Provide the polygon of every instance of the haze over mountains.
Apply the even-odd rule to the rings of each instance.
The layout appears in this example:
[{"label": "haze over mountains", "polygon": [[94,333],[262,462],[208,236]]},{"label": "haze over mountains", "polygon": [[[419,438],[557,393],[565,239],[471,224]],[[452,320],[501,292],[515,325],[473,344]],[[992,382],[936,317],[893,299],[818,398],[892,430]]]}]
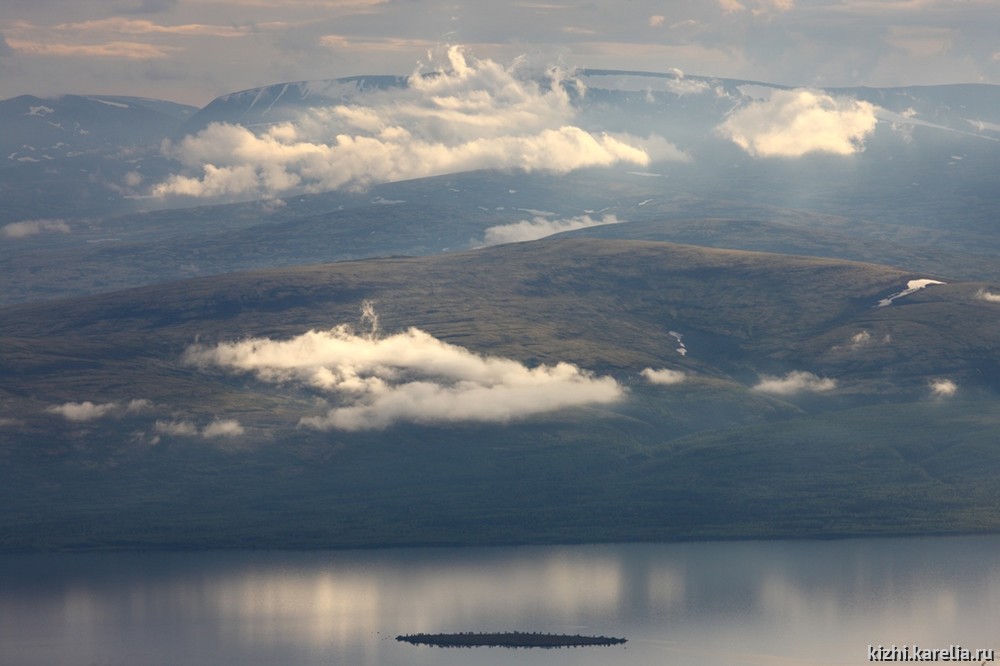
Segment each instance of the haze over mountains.
[{"label": "haze over mountains", "polygon": [[1000,314],[996,179],[1000,166],[1000,87],[979,85],[821,90],[664,73],[548,69],[469,58],[453,49],[446,67],[405,77],[375,76],[276,85],[222,96],[202,109],[128,97],[16,98],[0,102],[0,273],[3,277],[0,325],[0,435],[6,548],[193,546],[315,546],[981,531],[997,529]]}]

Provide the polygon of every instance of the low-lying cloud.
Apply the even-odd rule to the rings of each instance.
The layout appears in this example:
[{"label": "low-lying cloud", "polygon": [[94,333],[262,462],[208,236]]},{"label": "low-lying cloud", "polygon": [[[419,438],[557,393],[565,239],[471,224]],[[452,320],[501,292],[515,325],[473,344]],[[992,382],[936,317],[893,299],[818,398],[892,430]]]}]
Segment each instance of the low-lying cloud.
[{"label": "low-lying cloud", "polygon": [[199,433],[199,429],[194,423],[184,420],[170,420],[172,421],[157,420],[154,425],[154,431],[158,434],[162,434],[179,437],[196,437]]},{"label": "low-lying cloud", "polygon": [[506,422],[577,406],[612,403],[624,397],[624,390],[612,377],[599,377],[567,362],[530,368],[512,359],[481,355],[440,340],[417,328],[379,338],[375,327],[365,334],[356,333],[350,326],[341,325],[328,330],[312,330],[287,340],[258,338],[210,346],[191,346],[185,353],[186,362],[206,368],[219,367],[229,371],[251,373],[266,382],[299,384],[318,390],[329,396],[333,405],[325,414],[303,418],[299,424],[322,430],[335,429],[349,431],[383,429],[397,423]]},{"label": "low-lying cloud", "polygon": [[953,381],[948,379],[934,379],[929,384],[932,394],[936,397],[940,398],[951,397],[957,392],[958,388],[957,384]]},{"label": "low-lying cloud", "polygon": [[817,393],[829,391],[835,389],[838,383],[833,379],[820,377],[810,372],[802,371],[792,371],[781,377],[764,375],[757,384],[753,386],[753,390],[774,395],[787,396],[803,393]]},{"label": "low-lying cloud", "polygon": [[126,414],[142,412],[152,407],[152,403],[147,399],[134,399],[126,403],[115,402],[101,403],[94,403],[90,401],[78,402],[68,402],[61,405],[49,407],[46,411],[63,416],[67,420],[77,422],[83,422],[95,420],[107,417],[120,417]]},{"label": "low-lying cloud", "polygon": [[514,223],[490,227],[485,230],[481,246],[490,246],[500,244],[535,240],[558,233],[602,225],[622,223],[613,215],[605,215],[597,221],[588,215],[555,220],[549,219],[543,216],[537,216],[530,220],[524,220]]},{"label": "low-lying cloud", "polygon": [[19,239],[46,233],[60,233],[65,234],[70,233],[71,229],[65,221],[53,219],[39,219],[10,223],[2,227],[2,233],[5,238],[14,239]]},{"label": "low-lying cloud", "polygon": [[218,419],[207,425],[202,431],[203,438],[211,439],[223,437],[232,437],[242,435],[246,432],[243,427],[236,419]]},{"label": "low-lying cloud", "polygon": [[985,289],[980,289],[976,294],[976,298],[987,302],[996,303],[1000,303],[1000,294],[993,293]]},{"label": "low-lying cloud", "polygon": [[157,420],[154,425],[154,432],[158,435],[167,435],[175,437],[201,437],[207,439],[213,439],[225,437],[233,437],[245,434],[245,429],[236,419],[216,419],[201,429],[193,422],[186,420]]},{"label": "low-lying cloud", "polygon": [[645,378],[649,383],[660,385],[670,385],[682,383],[686,378],[685,372],[669,369],[660,369],[646,368],[641,372],[641,376]]},{"label": "low-lying cloud", "polygon": [[279,123],[257,133],[237,124],[213,123],[199,133],[164,146],[164,152],[189,168],[189,174],[176,174],[153,188],[153,195],[205,197],[272,196],[292,190],[321,191],[345,188],[359,190],[372,184],[479,169],[545,170],[562,173],[584,167],[609,166],[621,163],[641,165],[682,153],[659,136],[647,139],[588,132],[573,124],[576,114],[562,72],[552,68],[541,77],[518,60],[508,68],[492,61],[467,57],[458,46],[447,50],[447,68],[430,76],[418,70],[404,87],[366,92],[342,104],[311,110],[295,123]]},{"label": "low-lying cloud", "polygon": [[799,157],[812,153],[824,153],[838,155],[850,155],[864,151],[864,140],[873,132],[877,124],[876,107],[870,103],[846,97],[835,96],[819,91],[804,89],[774,90],[767,99],[754,101],[732,112],[717,129],[720,135],[734,142],[750,155],[757,157]]}]

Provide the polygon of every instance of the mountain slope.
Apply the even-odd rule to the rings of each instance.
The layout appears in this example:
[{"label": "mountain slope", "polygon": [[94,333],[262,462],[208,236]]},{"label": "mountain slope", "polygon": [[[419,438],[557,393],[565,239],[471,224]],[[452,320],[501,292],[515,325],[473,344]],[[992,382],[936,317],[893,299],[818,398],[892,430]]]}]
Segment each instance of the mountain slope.
[{"label": "mountain slope", "polygon": [[[979,298],[983,283],[935,284],[896,298],[912,279],[934,277],[868,264],[635,241],[553,239],[443,256],[346,262],[198,279],[56,303],[5,307],[0,323],[3,423],[0,429],[5,547],[337,546],[969,531],[995,529],[1000,459],[990,440],[998,413],[992,377],[1000,359],[995,303]],[[624,391],[612,402],[587,401],[497,421],[430,411],[378,422],[388,402],[359,402],[353,389],[329,393],[319,375],[300,376],[267,364],[254,371],[191,361],[243,340],[253,353],[277,354],[273,341],[306,341],[303,332],[358,321],[358,307],[372,299],[379,319],[354,326],[373,335],[346,338],[360,353],[414,325],[434,339],[536,368],[570,362],[590,372],[566,388],[613,379]],[[448,385],[444,365],[418,381],[461,402],[463,381]],[[378,379],[398,399],[410,370],[370,370],[360,376]],[[337,424],[351,409],[374,420],[359,430]],[[673,370],[666,385],[647,382],[645,368]],[[814,373],[797,391],[787,389],[795,371]],[[319,337],[295,354],[315,359]],[[782,390],[761,388],[769,375]]]}]

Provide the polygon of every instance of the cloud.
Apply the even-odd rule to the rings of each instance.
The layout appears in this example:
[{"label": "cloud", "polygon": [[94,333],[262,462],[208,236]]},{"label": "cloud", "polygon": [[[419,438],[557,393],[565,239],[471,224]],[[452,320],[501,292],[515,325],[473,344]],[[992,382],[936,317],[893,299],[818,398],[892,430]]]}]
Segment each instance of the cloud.
[{"label": "cloud", "polygon": [[19,239],[44,233],[70,233],[70,227],[65,221],[53,219],[39,219],[6,224],[1,230],[4,237],[14,239]]},{"label": "cloud", "polygon": [[123,405],[118,402],[96,404],[90,401],[78,402],[68,402],[61,405],[49,407],[46,411],[60,415],[69,421],[84,422],[111,416],[118,417],[128,413],[135,413],[145,411],[152,407],[151,401],[144,399],[135,399]]},{"label": "cloud", "polygon": [[34,55],[55,56],[92,57],[137,60],[160,59],[167,58],[174,52],[181,50],[180,47],[168,46],[164,45],[160,46],[138,42],[114,41],[98,44],[71,44],[55,42],[46,42],[27,40],[9,40],[8,44],[17,51]]},{"label": "cloud", "polygon": [[851,349],[856,350],[868,345],[872,342],[872,336],[867,330],[863,330],[853,335],[849,346]]},{"label": "cloud", "polygon": [[244,434],[245,430],[237,420],[230,419],[224,420],[216,420],[205,427],[202,431],[202,436],[207,439],[238,436]]},{"label": "cloud", "polygon": [[749,154],[758,157],[799,157],[811,153],[825,153],[837,155],[851,155],[864,150],[864,140],[874,131],[877,121],[875,105],[845,97],[837,97],[815,90],[797,89],[793,90],[774,90],[769,99],[754,101],[732,112],[717,129],[720,134],[738,145]]},{"label": "cloud", "polygon": [[754,386],[753,390],[769,394],[787,396],[807,392],[814,393],[830,391],[836,388],[836,381],[828,378],[821,378],[812,373],[803,371],[793,371],[782,377],[764,375],[758,383]]},{"label": "cloud", "polygon": [[142,0],[137,6],[129,5],[122,5],[117,8],[117,12],[128,14],[153,14],[164,13],[177,7],[179,0]]},{"label": "cloud", "polygon": [[588,215],[584,215],[566,219],[550,220],[542,216],[537,216],[530,220],[523,220],[515,223],[490,227],[484,231],[484,238],[481,245],[490,246],[499,244],[534,240],[558,233],[601,225],[622,223],[613,215],[605,215],[599,220],[595,220]]},{"label": "cloud", "polygon": [[191,36],[236,37],[244,36],[252,32],[249,27],[199,24],[161,25],[145,19],[129,19],[121,17],[111,17],[103,19],[74,23],[57,25],[54,29],[70,32],[115,32],[131,35],[162,34],[170,35]]},{"label": "cloud", "polygon": [[194,175],[176,174],[152,188],[156,196],[177,195],[203,197],[273,196],[290,190],[321,191],[344,188],[361,189],[376,183],[479,169],[543,170],[561,173],[584,167],[609,166],[621,163],[646,165],[655,157],[681,153],[659,136],[646,139],[589,132],[572,124],[576,113],[562,73],[554,68],[541,73],[519,60],[507,68],[490,60],[469,59],[458,46],[447,50],[448,64],[444,70],[428,76],[417,70],[405,87],[367,92],[348,103],[312,109],[296,122],[273,125],[257,133],[238,125],[215,123],[195,135],[165,145],[164,152],[182,163]]},{"label": "cloud", "polygon": [[1000,294],[996,294],[989,291],[985,289],[980,289],[976,294],[976,298],[982,300],[989,302],[996,303],[1000,303]]},{"label": "cloud", "polygon": [[71,421],[82,422],[98,419],[117,411],[119,405],[115,403],[96,404],[90,401],[86,401],[81,403],[70,402],[48,408],[47,411],[61,415],[66,419]]},{"label": "cloud", "polygon": [[733,13],[746,11],[750,11],[755,15],[764,15],[775,12],[781,12],[788,11],[794,8],[795,0],[718,0],[720,6],[725,13]]},{"label": "cloud", "polygon": [[685,372],[668,369],[660,369],[646,368],[640,373],[649,383],[660,385],[671,385],[681,383],[687,378]]},{"label": "cloud", "polygon": [[940,398],[953,396],[957,392],[958,388],[957,384],[951,380],[945,379],[935,379],[930,382],[930,388],[934,396]]},{"label": "cloud", "polygon": [[196,424],[188,420],[157,420],[154,425],[154,430],[157,434],[192,438],[200,436],[206,439],[214,439],[224,437],[233,437],[245,434],[245,428],[235,419],[216,419],[200,430]]},{"label": "cloud", "polygon": [[11,56],[15,55],[15,50],[7,41],[4,35],[0,33],[0,59]]},{"label": "cloud", "polygon": [[501,423],[586,404],[615,402],[624,396],[624,389],[611,377],[598,377],[571,364],[543,365],[531,368],[511,359],[481,355],[442,341],[417,328],[379,338],[376,324],[370,321],[368,333],[359,334],[344,324],[325,331],[312,330],[286,341],[259,338],[220,344],[214,347],[192,346],[185,352],[185,362],[206,368],[219,367],[232,372],[254,373],[261,381],[304,385],[330,396],[335,404],[325,415],[302,418],[301,425],[323,430],[334,429],[349,431],[383,429],[399,422],[425,423],[472,422]]},{"label": "cloud", "polygon": [[180,436],[193,437],[198,435],[198,427],[190,421],[169,421],[157,420],[154,425],[155,432],[174,436]]}]

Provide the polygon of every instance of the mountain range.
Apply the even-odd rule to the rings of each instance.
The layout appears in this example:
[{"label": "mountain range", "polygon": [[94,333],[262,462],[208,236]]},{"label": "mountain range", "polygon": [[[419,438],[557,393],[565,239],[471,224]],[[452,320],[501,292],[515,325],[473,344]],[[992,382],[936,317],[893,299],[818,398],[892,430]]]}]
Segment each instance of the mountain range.
[{"label": "mountain range", "polygon": [[[106,96],[21,97],[1,102],[0,304],[0,461],[3,549],[195,547],[330,547],[980,532],[997,530],[1000,461],[995,442],[1000,410],[1000,278],[995,175],[1000,164],[1000,88],[981,85],[821,90],[693,76],[600,70],[514,76],[480,67],[467,76],[369,77],[281,84],[223,96],[199,110],[156,100]],[[523,162],[539,142],[559,140],[563,149]]]}]

